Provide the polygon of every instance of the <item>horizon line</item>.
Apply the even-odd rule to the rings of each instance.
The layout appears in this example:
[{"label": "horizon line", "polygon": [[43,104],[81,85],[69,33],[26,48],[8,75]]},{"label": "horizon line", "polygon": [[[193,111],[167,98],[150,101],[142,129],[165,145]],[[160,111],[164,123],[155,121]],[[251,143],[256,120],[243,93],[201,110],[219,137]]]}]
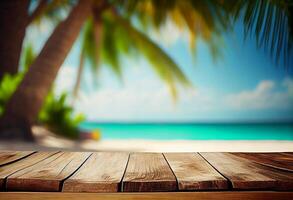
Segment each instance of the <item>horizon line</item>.
[{"label": "horizon line", "polygon": [[89,120],[85,120],[85,121],[81,123],[86,123],[105,124],[282,124],[280,123],[287,124],[292,124],[293,126],[293,120],[249,120],[229,121],[227,120],[223,121],[99,121]]}]

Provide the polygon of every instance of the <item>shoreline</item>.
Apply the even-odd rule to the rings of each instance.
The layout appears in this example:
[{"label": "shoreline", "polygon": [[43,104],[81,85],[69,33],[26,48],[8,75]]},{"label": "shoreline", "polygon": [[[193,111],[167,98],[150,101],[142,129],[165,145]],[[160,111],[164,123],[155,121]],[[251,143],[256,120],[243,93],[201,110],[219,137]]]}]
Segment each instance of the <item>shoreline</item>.
[{"label": "shoreline", "polygon": [[75,141],[56,135],[42,127],[36,126],[32,128],[36,139],[36,143],[31,143],[12,141],[0,141],[0,150],[29,150],[56,151],[60,150],[65,151],[116,151],[139,152],[293,152],[293,140],[160,140],[138,139],[109,139],[96,141],[92,140]]},{"label": "shoreline", "polygon": [[254,141],[248,140],[234,140],[232,141],[222,140],[164,140],[104,140],[98,142],[90,141],[85,142],[81,147],[92,149],[99,149],[103,150],[116,151],[126,151],[149,152],[293,152],[293,141],[263,140]]},{"label": "shoreline", "polygon": [[203,141],[203,140],[154,140],[106,140],[94,141],[88,140],[76,142],[72,141],[48,140],[44,140],[40,143],[11,142],[0,141],[0,150],[37,150],[54,151],[58,150],[67,151],[116,151],[139,152],[293,152],[293,141],[261,140],[256,141],[246,140],[236,140],[232,141],[216,140]]}]

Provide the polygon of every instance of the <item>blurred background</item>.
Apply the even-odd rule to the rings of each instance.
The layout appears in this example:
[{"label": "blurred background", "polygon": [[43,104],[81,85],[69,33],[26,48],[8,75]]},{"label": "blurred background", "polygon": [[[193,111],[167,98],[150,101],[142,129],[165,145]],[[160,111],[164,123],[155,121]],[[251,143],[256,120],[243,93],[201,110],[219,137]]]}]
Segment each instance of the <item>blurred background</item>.
[{"label": "blurred background", "polygon": [[82,150],[168,151],[293,151],[293,125],[292,12],[293,0],[239,0],[235,1],[223,0],[139,0],[2,0],[0,4],[0,131],[1,149],[56,148]]}]

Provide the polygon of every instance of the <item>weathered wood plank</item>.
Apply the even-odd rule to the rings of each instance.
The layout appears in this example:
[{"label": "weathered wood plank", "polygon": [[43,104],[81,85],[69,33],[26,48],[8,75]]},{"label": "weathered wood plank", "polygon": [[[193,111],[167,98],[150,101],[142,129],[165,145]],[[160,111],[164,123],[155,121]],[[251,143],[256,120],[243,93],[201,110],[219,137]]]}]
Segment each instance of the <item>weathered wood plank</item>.
[{"label": "weathered wood plank", "polygon": [[17,172],[7,178],[7,183],[6,185],[8,190],[37,191],[59,191],[61,182],[70,175],[78,169],[85,160],[89,157],[91,153],[87,152],[60,152],[55,154],[48,158],[34,165]]},{"label": "weathered wood plank", "polygon": [[[264,175],[274,179],[276,181],[274,187],[274,189],[279,190],[283,190],[287,191],[289,190],[293,190],[293,175],[292,171],[283,169],[270,165],[268,165],[258,164],[258,165],[260,169],[260,173],[261,173]],[[254,162],[252,161],[248,160],[251,162]],[[234,156],[236,156],[235,154]],[[244,157],[243,159],[245,159]]]},{"label": "weathered wood plank", "polygon": [[129,155],[129,153],[117,152],[99,152],[97,153],[93,153],[91,156],[77,172],[72,176],[64,182],[62,191],[67,192],[118,192],[120,184],[125,170]]},{"label": "weathered wood plank", "polygon": [[0,167],[0,189],[4,189],[5,187],[4,183],[6,178],[16,172],[20,170],[24,169],[37,163],[51,156],[58,152],[37,152],[23,159],[13,163],[6,165]]},{"label": "weathered wood plank", "polygon": [[275,180],[260,173],[261,170],[257,164],[248,161],[225,153],[200,153],[206,160],[222,174],[231,181],[233,188],[238,189],[269,189],[274,187],[276,181]]},{"label": "weathered wood plank", "polygon": [[264,165],[275,168],[289,171],[293,172],[293,154],[283,153],[233,153],[231,154],[236,155],[247,159],[258,163]]},{"label": "weathered wood plank", "polygon": [[228,189],[228,183],[226,179],[220,174],[197,153],[165,153],[164,155],[169,164],[177,179],[178,185],[179,190],[207,190],[224,189]]},{"label": "weathered wood plank", "polygon": [[293,152],[282,152],[283,154],[287,154],[293,156]]},{"label": "weathered wood plank", "polygon": [[201,153],[209,163],[213,165],[218,171],[231,181],[233,188],[238,189],[266,189],[289,190],[293,190],[293,175],[292,173],[264,166],[240,157],[227,153]]},{"label": "weathered wood plank", "polygon": [[255,191],[253,192],[249,191],[241,192],[237,191],[231,192],[218,192],[215,191],[211,192],[159,192],[137,193],[71,193],[49,192],[35,192],[31,193],[27,192],[10,192],[0,193],[0,199],[11,200],[69,200],[78,200],[82,199],[91,200],[133,200],[137,199],[144,200],[184,200],[221,200],[225,199],[230,200],[285,200],[291,200],[293,193],[291,192],[285,192],[263,191]]},{"label": "weathered wood plank", "polygon": [[34,153],[34,151],[1,151],[0,154],[0,166],[11,163],[25,157],[30,155]]},{"label": "weathered wood plank", "polygon": [[172,172],[169,166],[164,157],[161,153],[134,153],[129,155],[130,157],[122,183],[122,191],[127,192],[142,192],[175,191],[177,188],[177,183],[175,177]]}]

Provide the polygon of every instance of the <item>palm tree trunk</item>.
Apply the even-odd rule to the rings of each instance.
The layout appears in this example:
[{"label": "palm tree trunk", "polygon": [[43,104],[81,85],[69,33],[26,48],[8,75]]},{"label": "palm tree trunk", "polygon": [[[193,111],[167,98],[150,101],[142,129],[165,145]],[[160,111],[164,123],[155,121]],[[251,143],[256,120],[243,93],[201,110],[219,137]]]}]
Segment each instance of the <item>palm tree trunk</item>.
[{"label": "palm tree trunk", "polygon": [[31,134],[31,126],[36,120],[42,105],[61,66],[74,43],[78,35],[83,24],[90,13],[91,4],[91,0],[80,0],[77,4],[71,11],[67,18],[57,26],[52,34],[47,41],[40,53],[31,66],[16,91],[8,102],[4,113],[0,121],[0,137],[7,139],[16,139],[32,140],[33,138]]},{"label": "palm tree trunk", "polygon": [[74,104],[75,101],[78,96],[78,94],[80,87],[82,76],[83,71],[84,67],[84,50],[83,48],[80,56],[80,61],[79,63],[77,75],[75,85],[74,83],[73,96],[73,100],[72,104]]},{"label": "palm tree trunk", "polygon": [[[102,13],[104,8],[93,8],[94,20],[94,38],[96,47],[98,50],[101,42],[102,26],[101,12]],[[76,99],[78,98],[78,95],[82,79],[82,74],[84,69],[84,65],[85,55],[84,49],[82,49],[81,52],[80,56],[80,60],[78,69],[77,76],[74,86],[73,91],[73,99],[72,104],[74,104]],[[95,56],[97,63],[95,64],[98,64],[99,60],[99,54],[96,54]]]},{"label": "palm tree trunk", "polygon": [[18,1],[12,0],[1,0],[0,3],[0,63],[0,81],[5,73],[13,74],[17,73],[18,69],[19,61],[22,45],[29,16],[28,14],[29,0],[22,0]]}]

